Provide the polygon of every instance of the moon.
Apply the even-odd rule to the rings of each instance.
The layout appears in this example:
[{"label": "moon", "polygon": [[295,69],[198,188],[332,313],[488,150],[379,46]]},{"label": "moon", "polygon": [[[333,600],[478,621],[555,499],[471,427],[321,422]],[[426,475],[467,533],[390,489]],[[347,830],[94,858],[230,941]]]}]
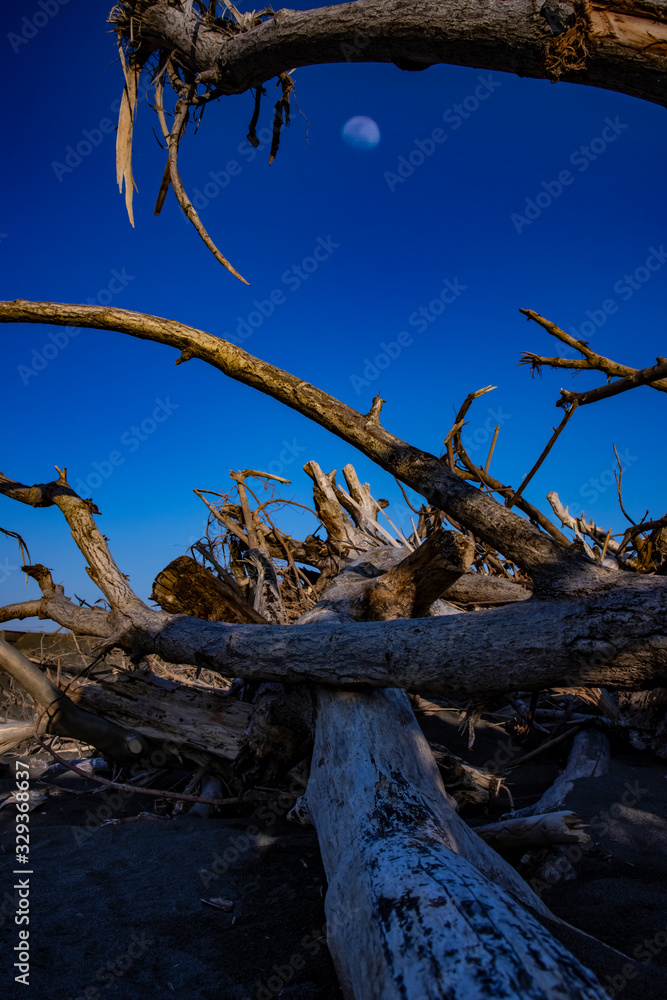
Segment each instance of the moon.
[{"label": "moon", "polygon": [[364,116],[355,116],[348,120],[343,127],[342,132],[342,137],[346,144],[355,149],[366,150],[375,148],[380,143],[380,130],[376,122],[371,118]]}]

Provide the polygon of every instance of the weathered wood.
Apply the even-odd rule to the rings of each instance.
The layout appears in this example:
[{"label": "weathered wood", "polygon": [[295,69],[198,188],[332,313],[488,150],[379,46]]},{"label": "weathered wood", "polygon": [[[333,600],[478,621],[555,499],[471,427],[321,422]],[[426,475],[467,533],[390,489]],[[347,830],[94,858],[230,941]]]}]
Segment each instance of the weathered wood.
[{"label": "weathered wood", "polygon": [[595,979],[524,907],[545,916],[549,913],[516,872],[465,825],[448,802],[432,755],[402,691],[377,691],[370,694],[336,693],[320,687],[317,696],[317,727],[307,802],[317,832],[328,882],[326,903],[328,942],[346,998],[357,1000],[478,1000],[496,997],[536,1000],[551,997],[603,1000],[606,995]]},{"label": "weathered wood", "polygon": [[313,711],[312,700],[309,687],[304,685],[292,686],[266,684],[261,686],[247,727],[240,741],[239,750],[234,759],[234,771],[249,785],[270,784],[288,772],[291,768],[309,755],[312,749]]},{"label": "weathered wood", "polygon": [[137,731],[124,728],[109,720],[95,715],[81,708],[51,681],[39,668],[3,639],[0,639],[0,669],[15,679],[34,700],[43,717],[43,731],[60,735],[74,737],[92,745],[121,763],[131,766],[160,752],[165,762],[171,759],[173,766],[177,766],[177,758]]},{"label": "weathered wood", "polygon": [[266,618],[243,601],[229,584],[215,576],[207,569],[191,557],[181,556],[167,565],[157,576],[154,582],[151,597],[162,609],[173,614],[181,613],[207,620],[216,620],[237,623],[266,624]]},{"label": "weathered wood", "polygon": [[[11,721],[0,724],[0,756],[10,752],[24,742],[31,739],[34,735],[36,729],[37,719],[28,721]],[[45,723],[43,719],[37,730],[38,734],[45,732]]]},{"label": "weathered wood", "polygon": [[430,742],[430,747],[448,793],[455,799],[461,812],[465,806],[486,807],[497,797],[503,781],[497,774],[474,767],[450,752],[446,747]]},{"label": "weathered wood", "polygon": [[[307,816],[316,828],[328,883],[326,900],[327,940],[347,1000],[443,1000],[481,1000],[490,996],[600,998],[605,996],[597,982],[524,907],[546,918],[552,915],[524,881],[458,817],[454,800],[445,791],[434,757],[417,723],[405,691],[387,690],[363,694],[316,688],[316,725],[310,779],[297,819]],[[302,617],[298,629],[361,612],[358,575],[346,570],[324,593],[322,603]],[[346,585],[352,589],[352,599],[346,599]]]},{"label": "weathered wood", "polygon": [[[440,62],[508,72],[536,78],[562,78],[576,83],[608,88],[664,104],[665,43],[667,39],[664,2],[656,0],[649,5],[626,4],[618,11],[611,2],[580,8],[569,3],[537,8],[528,0],[507,0],[500,4],[491,0],[455,0],[445,4],[432,0],[368,0],[305,11],[281,10],[269,21],[229,38],[211,23],[203,24],[180,4],[127,2],[121,5],[128,38],[130,16],[135,18],[144,46],[176,50],[179,59],[203,81],[231,95],[258,86],[292,67],[339,62],[390,62],[406,70],[422,70]],[[561,36],[576,25],[564,43]]]},{"label": "weathered wood", "polygon": [[475,827],[475,832],[488,844],[498,851],[531,849],[560,844],[577,844],[588,847],[591,841],[581,820],[573,811],[561,811],[508,819],[494,823]]},{"label": "weathered wood", "polygon": [[619,692],[618,697],[618,708],[615,722],[618,729],[635,748],[642,749],[650,749],[663,760],[667,758],[667,688],[656,688],[652,691],[640,692]]},{"label": "weathered wood", "polygon": [[[561,810],[576,781],[582,778],[601,777],[608,772],[610,761],[610,746],[607,737],[597,730],[588,729],[580,732],[575,736],[565,769],[537,802],[514,813],[515,818],[532,817],[549,812],[555,813]],[[569,880],[575,878],[576,874],[569,855],[563,847],[554,846],[549,850],[523,860],[527,869],[530,864],[531,885],[553,886],[560,880]],[[580,846],[583,850],[590,848],[592,842],[590,838]]]},{"label": "weathered wood", "polygon": [[[38,733],[53,732],[89,743],[125,764],[155,760],[162,766],[185,767],[206,764],[210,770],[228,774],[230,764],[239,751],[252,706],[229,696],[226,690],[197,682],[184,682],[157,676],[146,671],[105,670],[93,679],[81,675],[80,664],[72,674],[72,665],[62,672],[62,681],[67,687],[67,696],[50,681],[41,668],[12,647],[13,658],[8,655],[4,643],[0,642],[0,669],[16,677],[46,712],[29,721],[10,722],[0,727],[0,752],[6,752],[33,735],[36,724]],[[93,656],[84,654],[84,661],[92,662]],[[86,638],[82,637],[82,647],[87,648]]]},{"label": "weathered wood", "polygon": [[579,778],[602,777],[608,772],[610,760],[610,742],[604,734],[596,730],[589,729],[576,733],[565,769],[538,801],[515,812],[514,817],[526,817],[561,810],[566,798]]},{"label": "weathered wood", "polygon": [[447,588],[464,574],[474,557],[475,551],[474,542],[459,533],[439,528],[431,533],[418,548],[404,557],[402,561],[368,586],[363,601],[363,619],[368,620],[389,620],[401,617],[408,618],[421,618]]},{"label": "weathered wood", "polygon": [[201,763],[208,761],[211,767],[234,759],[240,747],[242,735],[252,711],[252,706],[232,698],[223,690],[195,682],[186,684],[139,671],[131,673],[116,673],[109,677],[91,681],[81,678],[69,691],[70,697],[75,704],[89,712],[103,716],[121,726],[130,728],[150,740],[168,743],[184,758]]},{"label": "weathered wood", "polygon": [[527,600],[531,595],[531,591],[525,587],[512,581],[494,577],[489,577],[477,572],[466,572],[444,590],[441,596],[448,600],[464,604],[495,605]]},{"label": "weathered wood", "polygon": [[[530,600],[464,615],[384,622],[334,622],[316,627],[238,626],[180,618],[156,620],[152,638],[143,633],[143,641],[168,662],[200,664],[230,675],[275,681],[324,683],[342,687],[393,686],[434,692],[458,691],[473,695],[515,690],[528,691],[582,685],[630,690],[666,685],[667,679],[667,588],[662,580],[627,573],[616,586],[557,600]],[[493,669],[489,669],[489,649],[493,649]]]}]

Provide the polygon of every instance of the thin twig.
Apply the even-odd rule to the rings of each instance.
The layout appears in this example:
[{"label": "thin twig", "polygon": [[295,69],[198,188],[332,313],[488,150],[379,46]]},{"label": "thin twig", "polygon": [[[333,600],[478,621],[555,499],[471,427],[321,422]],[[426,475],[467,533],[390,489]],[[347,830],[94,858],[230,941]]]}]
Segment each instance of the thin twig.
[{"label": "thin twig", "polygon": [[546,750],[561,742],[584,727],[585,723],[581,723],[575,726],[541,745],[528,753],[512,761],[507,765],[510,767],[515,767],[537,756]]},{"label": "thin twig", "polygon": [[54,750],[35,732],[34,737],[36,741],[62,765],[71,771],[86,779],[115,790],[124,791],[156,798],[163,798],[196,803],[202,803],[217,806],[227,806],[239,804],[250,801],[264,801],[277,797],[250,792],[243,796],[224,799],[204,798],[186,794],[154,789],[142,788],[128,784],[114,782],[92,774],[88,774],[62,757]]},{"label": "thin twig", "polygon": [[536,463],[524,479],[521,485],[517,491],[506,499],[505,505],[509,509],[516,503],[529,483],[535,475],[545,460],[553,446],[574,413],[578,405],[577,401],[574,401],[564,416],[561,422],[554,431],[550,439]]},{"label": "thin twig", "polygon": [[500,424],[497,424],[494,433],[488,454],[484,468],[484,472],[488,473],[490,465],[494,451],[499,433],[500,428]]},{"label": "thin twig", "polygon": [[248,281],[241,275],[237,271],[218,249],[207,232],[190,200],[185,191],[177,166],[178,149],[189,114],[189,106],[187,101],[181,98],[177,103],[175,117],[169,141],[169,147],[168,164],[172,188],[185,215],[191,222],[202,240],[218,261],[244,284],[249,285]]}]

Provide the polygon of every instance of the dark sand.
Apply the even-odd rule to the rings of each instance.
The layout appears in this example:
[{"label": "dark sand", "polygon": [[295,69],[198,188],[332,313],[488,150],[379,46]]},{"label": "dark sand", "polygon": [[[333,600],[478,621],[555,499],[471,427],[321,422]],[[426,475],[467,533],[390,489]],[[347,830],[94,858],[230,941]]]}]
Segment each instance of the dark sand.
[{"label": "dark sand", "polygon": [[[325,882],[314,831],[286,823],[284,805],[276,818],[262,806],[251,816],[203,820],[189,816],[100,827],[99,820],[110,813],[117,817],[155,809],[151,799],[135,797],[110,809],[105,792],[92,794],[90,784],[70,777],[57,781],[85,795],[51,788],[48,801],[31,814],[30,987],[14,983],[12,965],[18,929],[13,923],[14,809],[0,809],[2,944],[1,996],[38,997],[48,1000],[132,1000],[178,997],[188,1000],[337,1000],[342,996],[322,937]],[[637,960],[630,962],[592,939],[565,928],[558,934],[570,949],[596,972],[607,989],[627,1000],[664,1000],[667,994],[667,788],[665,763],[619,746],[608,777],[581,781],[566,803],[591,824],[598,847],[574,863],[577,879],[545,888],[542,897],[558,916]],[[554,778],[568,751],[561,748],[515,770],[510,783],[517,807],[535,799]],[[482,723],[474,753],[465,752],[452,717],[426,719],[424,725],[434,739],[480,764],[491,760],[505,734]],[[233,901],[231,913],[213,908],[201,901],[214,897]],[[0,779],[0,798],[11,788],[7,758]],[[230,866],[219,860],[231,847]],[[249,823],[259,832],[247,836]],[[508,806],[501,800],[497,813]]]}]

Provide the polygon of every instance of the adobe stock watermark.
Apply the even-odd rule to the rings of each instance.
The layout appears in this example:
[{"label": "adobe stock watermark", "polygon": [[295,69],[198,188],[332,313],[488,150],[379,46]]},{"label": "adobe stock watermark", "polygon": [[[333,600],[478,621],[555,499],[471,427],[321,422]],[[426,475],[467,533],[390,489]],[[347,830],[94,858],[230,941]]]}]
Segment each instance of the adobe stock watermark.
[{"label": "adobe stock watermark", "polygon": [[121,434],[119,441],[120,447],[113,449],[103,460],[92,462],[92,470],[82,478],[78,478],[71,486],[82,497],[87,496],[88,492],[99,489],[113,474],[117,468],[124,464],[128,455],[132,454],[158,430],[180,406],[173,403],[168,396],[165,401],[159,398],[154,400],[155,405],[150,415],[144,418],[140,423],[133,425]]},{"label": "adobe stock watermark", "polygon": [[203,889],[207,890],[230,870],[236,870],[240,859],[256,847],[255,837],[265,830],[272,827],[281,818],[285,817],[293,807],[296,801],[304,792],[303,782],[292,780],[288,789],[274,799],[262,803],[252,816],[263,825],[259,826],[255,823],[248,824],[244,830],[230,838],[229,845],[221,855],[217,851],[206,868],[201,868],[199,874]]},{"label": "adobe stock watermark", "polygon": [[[604,836],[612,829],[613,820],[620,818],[623,814],[623,809],[633,808],[648,794],[649,789],[643,787],[637,779],[633,784],[626,782],[620,799],[591,817],[587,824],[594,833],[600,837]],[[558,853],[564,864],[574,865],[580,862],[586,853],[586,849],[578,844],[559,845]],[[545,872],[539,877],[532,878],[529,883],[534,892],[541,897],[544,891],[560,881],[560,873],[555,872],[552,876]]]},{"label": "adobe stock watermark", "polygon": [[[610,488],[616,490],[616,474],[618,470],[618,463],[610,466],[588,479],[579,489],[579,495],[589,506],[596,503]],[[624,452],[618,452],[622,470],[627,470],[638,461],[639,457],[633,454],[626,448]],[[583,506],[576,502],[568,505],[569,513],[576,518],[580,516],[584,510]]]},{"label": "adobe stock watermark", "polygon": [[[382,341],[378,346],[380,351],[372,358],[366,357],[361,374],[350,374],[349,380],[357,395],[380,377],[382,371],[386,370],[402,354],[404,349],[411,346],[415,341],[411,333],[401,330],[392,341]],[[426,305],[411,313],[407,322],[417,333],[422,334],[445,310],[448,306],[453,304],[468,287],[460,283],[459,278],[445,279],[440,293]]]},{"label": "adobe stock watermark", "polygon": [[[250,164],[269,144],[272,139],[272,130],[267,127],[258,129],[256,135],[259,142],[257,147],[253,147],[245,138],[237,147],[237,155],[244,158],[245,164],[235,159],[231,159],[226,162],[221,170],[208,172],[207,179],[189,191],[190,198],[195,209],[199,212],[204,210],[224,191],[228,188],[233,179],[241,175],[244,165]],[[192,225],[183,212],[182,217],[187,226]]]},{"label": "adobe stock watermark", "polygon": [[297,457],[306,451],[305,447],[298,444],[295,438],[291,442],[285,439],[280,443],[283,447],[278,456],[278,458],[268,463],[266,470],[270,474],[278,476],[282,476],[287,467],[294,463]]},{"label": "adobe stock watermark", "polygon": [[[104,117],[99,120],[94,127],[81,130],[78,138],[66,146],[62,155],[62,160],[53,160],[50,165],[53,172],[59,183],[62,183],[65,177],[73,173],[104,141],[106,136],[115,135],[117,127],[117,118],[121,103],[120,99],[116,99],[110,104],[109,111],[115,118]],[[150,88],[142,77],[139,82],[137,94],[137,104],[149,100],[149,92]]]},{"label": "adobe stock watermark", "polygon": [[31,14],[22,18],[16,31],[8,33],[6,37],[14,53],[18,53],[24,45],[28,44],[60,11],[62,7],[70,3],[70,0],[38,0]]},{"label": "adobe stock watermark", "polygon": [[[28,385],[31,379],[44,371],[48,366],[70,343],[72,339],[80,334],[82,328],[76,327],[57,327],[47,334],[47,338],[40,349],[33,348],[31,354],[31,363],[17,365],[17,372],[24,385]],[[120,271],[114,268],[110,273],[110,278],[106,285],[97,291],[93,297],[86,298],[86,304],[106,306],[110,304],[114,297],[120,294],[135,277],[127,273],[124,266]]]},{"label": "adobe stock watermark", "polygon": [[257,980],[254,984],[252,997],[247,995],[243,1000],[270,1000],[282,994],[286,987],[294,978],[296,973],[306,968],[307,960],[304,956],[315,957],[326,944],[327,925],[325,924],[315,928],[302,937],[294,952],[281,965],[275,964],[272,968],[272,974],[263,981]]},{"label": "adobe stock watermark", "polygon": [[246,340],[272,316],[276,309],[287,302],[288,297],[283,289],[295,293],[342,244],[334,242],[330,235],[326,238],[318,237],[311,253],[298,264],[294,264],[281,275],[281,287],[274,288],[265,299],[254,299],[252,304],[254,308],[244,317],[238,315],[236,330],[232,332],[227,331],[222,334],[223,339],[238,345]]},{"label": "adobe stock watermark", "polygon": [[144,932],[140,935],[135,932],[132,937],[128,946],[121,954],[98,968],[95,974],[95,981],[83,990],[73,1000],[101,1000],[105,990],[114,985],[138,960],[143,958],[146,954],[156,943],[155,939],[148,938]]},{"label": "adobe stock watermark", "polygon": [[465,450],[469,455],[491,443],[496,426],[502,427],[506,422],[510,420],[512,415],[504,413],[501,405],[497,409],[487,408],[487,416],[483,423],[471,431],[469,430],[461,434],[461,441]]},{"label": "adobe stock watermark", "polygon": [[12,578],[14,574],[20,570],[20,567],[11,562],[10,561],[9,557],[5,557],[4,560],[0,561],[0,585],[2,585]]},{"label": "adobe stock watermark", "polygon": [[[399,155],[395,171],[385,171],[383,176],[391,192],[395,191],[398,185],[403,184],[413,173],[449,139],[449,132],[440,127],[436,127],[424,139],[414,139],[413,148],[407,155]],[[473,93],[466,96],[461,103],[454,104],[443,113],[442,118],[451,132],[457,131],[501,85],[501,81],[494,79],[491,73],[486,76],[478,76],[478,84]]]},{"label": "adobe stock watermark", "polygon": [[344,931],[354,919],[358,920],[359,907],[348,902],[343,907],[329,913],[326,923],[313,929],[302,937],[295,950],[282,964],[272,966],[272,974],[263,981],[257,980],[254,984],[253,996],[246,995],[242,1000],[271,1000],[284,994],[289,983],[294,979],[295,973],[306,968],[307,962],[304,956],[315,957],[327,944],[327,935],[336,933],[339,928]]},{"label": "adobe stock watermark", "polygon": [[[526,198],[522,214],[517,212],[510,214],[510,220],[518,234],[535,221],[563,194],[564,190],[575,182],[576,177],[569,169],[562,169],[555,180],[542,181],[539,191],[531,198]],[[630,125],[623,123],[617,115],[614,119],[606,118],[600,135],[589,141],[588,145],[582,145],[572,152],[569,158],[570,165],[576,168],[579,173],[585,172]]]},{"label": "adobe stock watermark", "polygon": [[[77,848],[83,845],[118,811],[137,793],[134,789],[126,785],[120,787],[110,788],[100,794],[99,799],[96,795],[97,804],[94,814],[89,808],[85,814],[85,823],[81,826],[72,826],[72,834]],[[149,755],[143,757],[129,768],[129,778],[133,779],[147,770],[163,768],[170,756],[179,758],[179,748],[177,744],[167,741],[162,744],[161,748],[153,750]]]},{"label": "adobe stock watermark", "polygon": [[[577,326],[570,326],[569,331],[576,339],[589,341],[601,327],[605,325],[609,317],[617,313],[622,304],[627,303],[667,262],[667,252],[662,244],[658,248],[650,246],[645,261],[631,272],[627,272],[613,284],[613,291],[618,298],[607,298],[595,309],[585,311],[586,319]],[[561,356],[579,357],[579,353],[568,348],[566,353],[562,351]]]},{"label": "adobe stock watermark", "polygon": [[[645,965],[650,964],[667,946],[667,925],[650,938],[645,938],[633,948],[632,955],[636,961]],[[637,977],[637,967],[631,963],[626,963],[620,972],[612,976],[606,975],[603,987],[612,1000],[622,992],[630,981]]]}]

